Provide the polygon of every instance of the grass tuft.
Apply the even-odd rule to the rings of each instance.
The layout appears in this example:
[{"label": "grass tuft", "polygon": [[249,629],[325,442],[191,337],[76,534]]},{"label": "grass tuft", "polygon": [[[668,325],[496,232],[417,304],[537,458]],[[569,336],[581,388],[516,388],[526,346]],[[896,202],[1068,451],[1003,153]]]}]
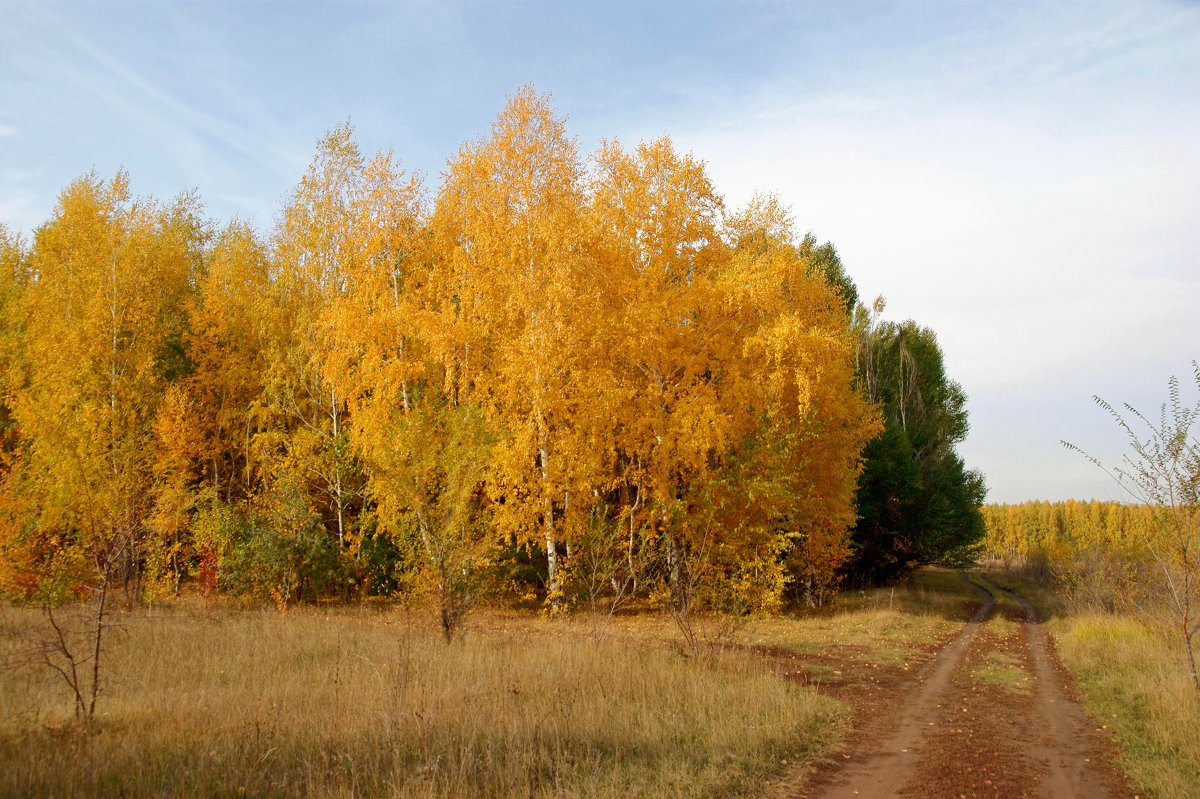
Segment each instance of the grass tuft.
[{"label": "grass tuft", "polygon": [[999,687],[1013,693],[1025,695],[1029,694],[1031,690],[1031,677],[1018,658],[1003,652],[994,651],[988,653],[986,657],[987,662],[973,671],[974,678],[981,682]]}]

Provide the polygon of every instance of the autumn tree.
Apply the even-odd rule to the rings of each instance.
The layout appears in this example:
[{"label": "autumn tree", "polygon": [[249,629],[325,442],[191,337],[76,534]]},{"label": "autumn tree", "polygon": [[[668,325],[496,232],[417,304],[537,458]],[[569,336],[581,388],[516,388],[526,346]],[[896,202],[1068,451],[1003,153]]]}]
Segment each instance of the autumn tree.
[{"label": "autumn tree", "polygon": [[684,616],[694,609],[742,612],[774,608],[789,587],[814,604],[829,595],[847,558],[862,448],[888,418],[883,440],[912,461],[912,484],[898,482],[901,507],[925,508],[906,522],[927,530],[919,557],[943,545],[968,475],[951,451],[966,415],[928,331],[871,326],[866,340],[851,324],[857,292],[833,246],[798,232],[778,200],[766,196],[731,214],[700,161],[663,138],[628,147],[609,140],[585,160],[547,97],[526,86],[511,97],[486,136],[457,150],[430,205],[418,178],[404,172],[389,152],[364,157],[346,124],[325,135],[271,230],[261,233],[238,221],[210,235],[192,199],[167,207],[130,200],[124,178],[74,183],[28,253],[8,236],[0,240],[3,270],[0,309],[14,307],[0,336],[21,344],[0,354],[14,424],[0,544],[30,564],[98,553],[167,594],[197,573],[202,585],[272,597],[284,607],[295,598],[375,585],[369,552],[384,551],[434,597],[448,638],[491,574],[522,565],[521,588],[555,608],[584,594],[596,608],[651,593]]},{"label": "autumn tree", "polygon": [[181,384],[174,384],[167,388],[153,423],[154,458],[150,464],[153,476],[152,493],[153,503],[142,548],[145,577],[145,594],[154,599],[178,594],[184,579],[192,570],[198,554],[190,533],[196,512],[205,495],[197,486],[199,480],[196,471],[202,464],[202,440],[197,426],[195,405]]},{"label": "autumn tree", "polygon": [[29,539],[56,541],[46,554],[106,584],[114,574],[128,585],[136,584],[152,494],[153,426],[156,412],[169,381],[181,369],[180,343],[192,280],[198,268],[204,233],[196,200],[186,196],[165,208],[149,200],[132,201],[125,173],[106,182],[91,174],[74,182],[62,193],[52,219],[38,229],[28,261],[33,279],[18,308],[26,337],[26,378],[14,398],[14,414],[28,443],[22,464],[37,502]]},{"label": "autumn tree", "polygon": [[[127,175],[120,173],[107,182],[92,174],[76,180],[61,193],[52,218],[38,229],[22,269],[30,278],[10,310],[22,334],[19,377],[10,370],[5,374],[13,418],[21,431],[11,468],[5,476],[2,560],[19,571],[17,587],[44,605],[47,625],[37,649],[46,665],[63,677],[73,691],[77,717],[87,724],[93,719],[102,683],[102,661],[112,585],[122,583],[131,599],[138,594],[152,530],[154,421],[166,390],[188,368],[183,343],[188,303],[206,235],[195,199],[186,195],[168,206],[130,198]],[[58,606],[76,599],[85,601],[64,615]]]},{"label": "autumn tree", "polygon": [[222,502],[231,503],[247,500],[262,486],[262,466],[252,451],[255,434],[263,427],[265,381],[270,343],[282,338],[285,320],[272,303],[269,254],[266,245],[248,224],[235,220],[217,235],[200,278],[187,343],[192,368],[186,382],[201,443],[200,461],[194,466]]},{"label": "autumn tree", "polygon": [[492,494],[506,498],[494,516],[500,531],[526,546],[540,546],[546,558],[546,593],[552,606],[560,600],[559,550],[571,504],[588,503],[586,465],[589,460],[578,435],[578,415],[586,403],[579,367],[591,354],[582,341],[593,315],[590,295],[601,278],[592,270],[582,233],[583,194],[581,162],[562,120],[554,115],[548,99],[526,86],[509,100],[487,139],[464,145],[450,163],[433,213],[431,236],[435,252],[436,311],[445,332],[435,344],[435,357],[446,365],[455,401],[479,403],[504,433],[496,446]]},{"label": "autumn tree", "polygon": [[421,566],[421,587],[430,594],[437,608],[442,633],[449,643],[468,612],[484,595],[497,549],[494,536],[489,534],[488,501],[485,490],[493,439],[482,411],[470,404],[448,405],[444,397],[420,397],[409,412],[395,422],[386,448],[373,450],[372,489],[380,504],[380,516],[390,530],[413,549]]},{"label": "autumn tree", "polygon": [[[845,552],[845,532],[853,517],[851,500],[860,447],[874,430],[874,413],[852,392],[852,345],[839,292],[807,258],[778,202],[763,199],[725,224],[722,204],[697,161],[676,153],[668,140],[658,140],[629,153],[610,143],[600,150],[593,208],[607,236],[600,245],[617,298],[614,329],[625,338],[612,350],[616,384],[628,398],[619,410],[614,438],[624,483],[642,509],[644,533],[662,542],[675,609],[684,613],[695,598],[712,607],[768,608],[789,581],[806,568],[809,588],[828,585]],[[804,442],[819,430],[824,437],[820,451]]]},{"label": "autumn tree", "polygon": [[327,376],[326,367],[333,349],[323,315],[348,292],[355,261],[360,255],[354,220],[355,193],[365,164],[347,124],[331,131],[318,142],[315,157],[290,197],[274,233],[272,299],[280,319],[268,344],[262,429],[255,437],[256,456],[262,460],[275,496],[284,502],[294,495],[322,522],[339,552],[352,553],[359,536],[355,526],[361,508],[364,476],[351,448],[347,397]]},{"label": "autumn tree", "polygon": [[615,338],[605,348],[611,357],[612,382],[625,397],[613,429],[625,505],[642,515],[641,529],[663,548],[674,606],[685,613],[691,602],[697,566],[718,546],[713,471],[717,458],[730,451],[739,435],[728,428],[745,420],[723,415],[716,358],[728,353],[705,312],[716,304],[715,277],[726,250],[719,229],[723,205],[699,162],[677,152],[666,138],[626,150],[614,141],[604,144],[596,155],[591,209],[602,235],[597,248],[613,293],[610,328]]},{"label": "autumn tree", "polygon": [[735,469],[740,476],[753,475],[738,503],[742,524],[757,517],[757,524],[773,533],[784,556],[785,574],[799,596],[814,604],[827,600],[838,585],[838,569],[849,555],[848,533],[855,521],[854,497],[864,444],[880,431],[878,413],[854,388],[855,340],[848,326],[847,304],[857,295],[831,245],[818,245],[811,233],[797,242],[790,217],[774,197],[759,197],[730,221],[735,251],[721,290],[742,339],[743,382],[748,388],[749,404],[760,414],[750,442],[754,460]]},{"label": "autumn tree", "polygon": [[20,305],[23,292],[28,282],[27,253],[24,241],[0,223],[0,593],[25,593],[30,589],[29,578],[32,573],[21,561],[32,553],[22,550],[20,543],[28,499],[18,488],[22,479],[19,470],[14,472],[19,453],[20,436],[12,405],[15,394],[20,387],[24,372],[21,361],[25,338],[21,324]]},{"label": "autumn tree", "polygon": [[16,445],[17,433],[12,414],[11,397],[19,387],[21,376],[21,349],[24,342],[24,334],[20,324],[19,307],[22,295],[28,283],[27,255],[24,241],[0,224],[0,476],[8,471]]},{"label": "autumn tree", "polygon": [[19,304],[23,293],[28,283],[27,255],[24,241],[0,223],[0,443],[0,459],[12,453],[14,432],[9,398],[17,387],[20,376],[19,356],[24,337],[20,325]]},{"label": "autumn tree", "polygon": [[447,361],[446,336],[431,287],[420,180],[401,171],[389,155],[381,153],[352,172],[344,191],[348,201],[347,236],[355,254],[346,260],[345,290],[328,304],[320,320],[328,346],[323,364],[325,377],[346,401],[352,421],[349,440],[368,473],[365,489],[380,530],[418,565],[418,586],[433,597],[445,639],[450,641],[470,608],[480,597],[494,540],[484,523],[485,481],[491,462],[491,435],[481,411],[455,383],[452,353]]}]

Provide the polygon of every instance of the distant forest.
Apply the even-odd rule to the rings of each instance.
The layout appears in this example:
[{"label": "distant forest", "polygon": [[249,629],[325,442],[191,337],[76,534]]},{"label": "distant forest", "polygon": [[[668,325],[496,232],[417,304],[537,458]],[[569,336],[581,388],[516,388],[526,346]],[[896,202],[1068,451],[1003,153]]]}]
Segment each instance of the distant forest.
[{"label": "distant forest", "polygon": [[347,125],[328,132],[270,231],[210,222],[193,193],[166,203],[133,195],[127,174],[82,176],[63,190],[51,217],[26,240],[0,226],[0,592],[15,597],[61,598],[112,585],[151,602],[183,591],[224,592],[278,603],[372,595],[424,596],[439,608],[448,631],[481,598],[560,608],[585,602],[613,609],[631,600],[738,613],[773,609],[788,598],[819,605],[838,588],[892,582],[922,563],[969,563],[983,537],[984,480],[954,450],[968,431],[965,393],[946,374],[935,334],[913,322],[885,322],[882,300],[865,307],[832,245],[797,233],[787,211],[773,197],[758,197],[741,210],[727,209],[699,161],[664,138],[628,148],[612,140],[584,158],[546,97],[527,87],[512,97],[485,138],[461,145],[432,193],[387,153],[364,156]]}]

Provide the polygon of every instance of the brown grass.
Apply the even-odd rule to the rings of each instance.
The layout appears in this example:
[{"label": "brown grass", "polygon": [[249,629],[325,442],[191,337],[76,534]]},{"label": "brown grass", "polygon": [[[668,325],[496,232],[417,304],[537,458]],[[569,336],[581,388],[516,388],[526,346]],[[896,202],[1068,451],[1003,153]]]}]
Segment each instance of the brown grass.
[{"label": "brown grass", "polygon": [[[88,732],[73,725],[67,688],[44,670],[0,671],[0,795],[236,796],[661,796],[738,795],[778,773],[780,760],[804,761],[837,737],[845,712],[837,703],[767,672],[745,656],[685,657],[647,636],[611,635],[595,642],[580,623],[486,615],[465,640],[447,647],[426,620],[398,611],[300,609],[283,618],[271,611],[182,606],[123,614],[110,641],[96,728]],[[18,633],[37,620],[34,609],[0,608],[0,663],[24,646]]]},{"label": "brown grass", "polygon": [[951,635],[959,629],[968,615],[967,606],[979,599],[974,590],[955,573],[941,570],[924,570],[915,574],[902,586],[843,594],[835,608],[814,616],[789,617],[783,616],[755,620],[747,627],[746,636],[749,643],[788,648],[804,653],[815,653],[832,646],[851,648],[862,653],[862,658],[879,664],[905,666],[919,647]]},{"label": "brown grass", "polygon": [[[283,618],[273,611],[184,603],[123,614],[109,640],[106,679],[93,731],[75,726],[67,687],[45,670],[0,671],[0,795],[77,796],[735,796],[794,781],[812,758],[836,744],[847,723],[847,707],[785,680],[741,645],[763,645],[807,652],[842,646],[864,660],[905,665],[918,649],[957,630],[975,593],[952,572],[919,573],[906,587],[845,595],[837,607],[812,615],[752,619],[740,625],[698,618],[702,637],[726,648],[684,649],[671,618],[654,614],[619,616],[598,628],[588,616],[551,619],[494,611],[475,615],[465,639],[446,646],[426,616],[396,609],[300,608]],[[39,620],[36,609],[0,608],[0,664],[24,647],[22,635]]]}]

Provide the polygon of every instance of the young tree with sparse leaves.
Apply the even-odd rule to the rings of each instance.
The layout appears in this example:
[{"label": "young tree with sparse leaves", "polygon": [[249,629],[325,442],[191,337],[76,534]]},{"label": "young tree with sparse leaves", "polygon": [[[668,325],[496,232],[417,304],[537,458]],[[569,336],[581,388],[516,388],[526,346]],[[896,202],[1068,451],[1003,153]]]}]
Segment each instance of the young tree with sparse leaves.
[{"label": "young tree with sparse leaves", "polygon": [[[1155,523],[1147,547],[1159,569],[1159,577],[1181,639],[1194,687],[1200,693],[1200,672],[1197,665],[1197,640],[1200,635],[1200,439],[1193,430],[1200,417],[1200,400],[1193,407],[1183,403],[1179,380],[1173,376],[1169,382],[1168,401],[1162,405],[1156,421],[1127,404],[1121,412],[1097,396],[1095,402],[1109,414],[1127,435],[1129,450],[1121,466],[1106,468],[1097,458],[1082,454],[1112,476],[1135,498],[1152,509]],[[1192,362],[1195,384],[1200,390],[1200,364]],[[1075,446],[1063,441],[1066,448],[1083,453]]]}]

